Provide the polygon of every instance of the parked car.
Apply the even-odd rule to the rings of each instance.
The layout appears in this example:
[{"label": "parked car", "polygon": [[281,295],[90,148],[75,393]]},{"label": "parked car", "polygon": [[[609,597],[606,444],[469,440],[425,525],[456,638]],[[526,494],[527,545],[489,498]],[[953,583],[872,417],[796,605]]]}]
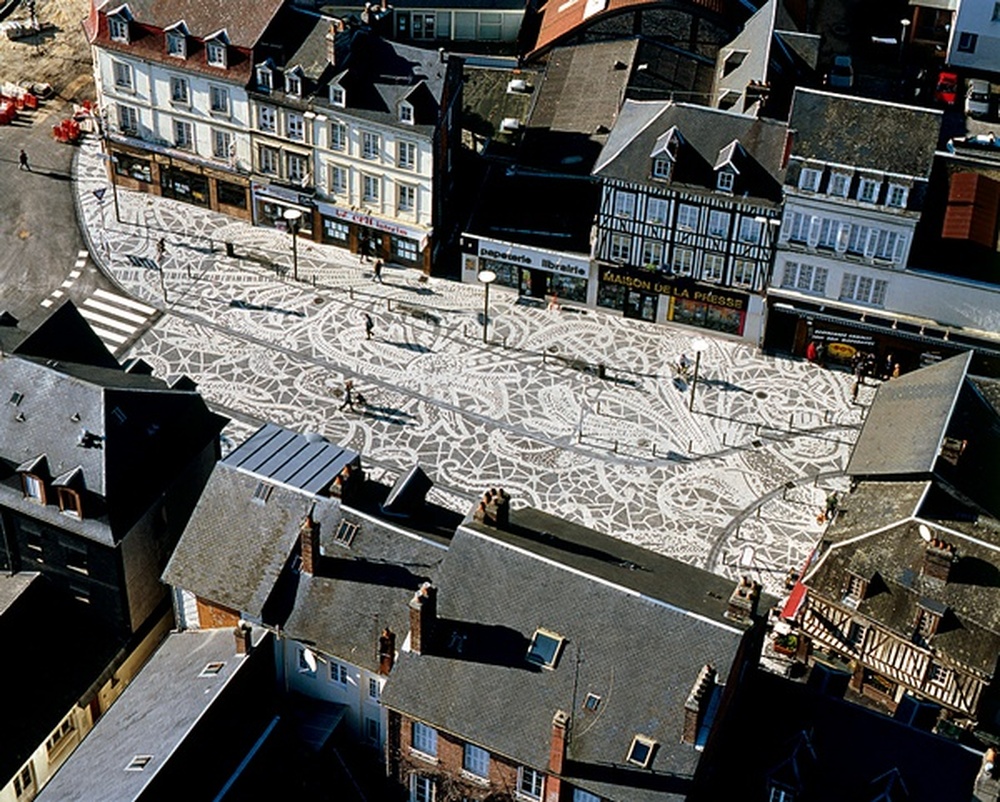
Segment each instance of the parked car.
[{"label": "parked car", "polygon": [[941,71],[938,76],[934,97],[935,102],[951,106],[955,104],[958,92],[958,77],[955,72]]},{"label": "parked car", "polygon": [[846,55],[835,56],[833,64],[828,75],[827,83],[830,87],[839,88],[851,88],[853,85],[854,73],[851,56]]},{"label": "parked car", "polygon": [[988,81],[974,78],[970,79],[965,98],[965,113],[970,116],[977,117],[983,117],[988,116],[990,109],[990,85]]}]

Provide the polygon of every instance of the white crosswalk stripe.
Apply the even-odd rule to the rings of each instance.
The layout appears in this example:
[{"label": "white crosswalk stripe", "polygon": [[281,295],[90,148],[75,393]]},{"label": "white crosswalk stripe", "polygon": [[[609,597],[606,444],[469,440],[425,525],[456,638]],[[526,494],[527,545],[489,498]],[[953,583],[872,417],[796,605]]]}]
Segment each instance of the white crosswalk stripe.
[{"label": "white crosswalk stripe", "polygon": [[91,296],[85,299],[79,307],[80,313],[112,353],[116,354],[129,340],[133,338],[157,311],[155,308],[118,294],[97,288]]}]

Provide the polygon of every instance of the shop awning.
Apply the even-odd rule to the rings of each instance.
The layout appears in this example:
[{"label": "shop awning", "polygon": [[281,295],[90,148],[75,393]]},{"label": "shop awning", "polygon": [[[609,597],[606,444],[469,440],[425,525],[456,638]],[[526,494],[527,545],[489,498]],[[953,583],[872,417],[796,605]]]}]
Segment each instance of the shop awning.
[{"label": "shop awning", "polygon": [[783,607],[780,615],[782,619],[790,620],[796,617],[806,597],[807,590],[805,585],[801,581],[797,581]]}]

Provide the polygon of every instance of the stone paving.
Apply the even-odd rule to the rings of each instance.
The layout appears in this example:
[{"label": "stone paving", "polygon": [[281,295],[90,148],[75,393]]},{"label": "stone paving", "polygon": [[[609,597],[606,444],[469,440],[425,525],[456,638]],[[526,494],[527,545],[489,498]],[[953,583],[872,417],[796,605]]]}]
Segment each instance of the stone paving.
[{"label": "stone paving", "polygon": [[[653,325],[591,310],[549,311],[520,303],[516,295],[496,287],[490,297],[490,345],[482,344],[482,289],[388,266],[384,285],[372,283],[370,269],[344,250],[299,241],[298,282],[292,281],[290,235],[247,225],[184,203],[118,190],[122,224],[115,221],[110,188],[101,204],[93,192],[107,186],[96,141],[83,143],[75,165],[78,211],[95,260],[127,294],[165,313],[118,357],[142,357],[168,382],[183,374],[194,379],[208,402],[235,420],[226,434],[234,444],[266,419],[299,431],[315,431],[361,452],[367,464],[389,479],[418,461],[435,481],[434,499],[465,513],[475,496],[488,486],[504,486],[520,505],[526,503],[726,575],[749,572],[779,594],[786,571],[803,563],[822,529],[816,518],[830,489],[847,486],[841,472],[874,388],[864,387],[857,407],[849,402],[850,376],[795,360],[762,356],[746,344],[709,337],[691,412],[689,385],[676,379],[671,366],[682,352],[694,357],[695,330]],[[368,404],[353,411],[339,409],[345,379],[352,379]],[[573,367],[573,360],[607,366],[606,378]],[[160,283],[155,244],[162,235],[168,244]],[[366,340],[362,320],[366,311],[375,319],[374,338]],[[226,257],[224,243],[234,243],[236,258]]]}]

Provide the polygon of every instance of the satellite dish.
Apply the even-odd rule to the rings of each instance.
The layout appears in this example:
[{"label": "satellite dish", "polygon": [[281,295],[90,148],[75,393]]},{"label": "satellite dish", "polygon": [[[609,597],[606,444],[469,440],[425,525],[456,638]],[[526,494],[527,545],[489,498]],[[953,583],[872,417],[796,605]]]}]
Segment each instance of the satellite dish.
[{"label": "satellite dish", "polygon": [[317,668],[317,661],[313,652],[306,647],[303,651],[303,657],[311,672],[316,672]]},{"label": "satellite dish", "polygon": [[929,542],[932,540],[932,535],[931,531],[927,525],[921,523],[918,528],[920,536],[924,541]]}]

